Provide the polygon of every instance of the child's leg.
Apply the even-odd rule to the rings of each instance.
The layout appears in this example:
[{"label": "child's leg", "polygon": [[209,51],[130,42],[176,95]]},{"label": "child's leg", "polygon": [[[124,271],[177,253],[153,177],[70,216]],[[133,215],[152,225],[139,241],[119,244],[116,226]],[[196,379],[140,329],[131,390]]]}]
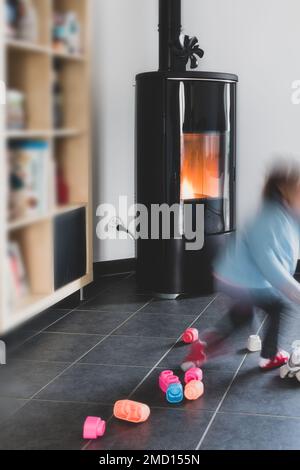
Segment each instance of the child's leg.
[{"label": "child's leg", "polygon": [[182,370],[187,370],[191,367],[200,366],[208,359],[214,357],[222,355],[225,351],[225,341],[232,333],[241,328],[246,324],[252,322],[254,315],[254,308],[250,303],[242,302],[238,302],[233,305],[228,312],[214,327],[203,332],[200,336],[200,341],[193,344],[189,354],[185,359],[182,365]]},{"label": "child's leg", "polygon": [[266,297],[258,300],[257,305],[265,311],[268,315],[268,322],[266,332],[263,341],[260,363],[259,364],[262,370],[270,370],[281,366],[287,363],[290,355],[285,351],[279,350],[278,342],[281,324],[284,312],[288,309],[288,306],[284,300],[274,295],[270,295]]},{"label": "child's leg", "polygon": [[280,298],[275,296],[271,296],[267,298],[259,301],[256,304],[268,314],[268,322],[266,332],[263,340],[263,344],[262,348],[261,357],[265,359],[270,359],[277,355],[279,349],[278,345],[278,341],[281,323],[283,314],[288,308],[287,304]]},{"label": "child's leg", "polygon": [[254,316],[254,309],[253,305],[249,302],[240,301],[235,303],[219,322],[217,322],[214,328],[218,335],[224,338],[224,339],[231,335],[235,331],[240,329],[247,324],[252,323]]}]

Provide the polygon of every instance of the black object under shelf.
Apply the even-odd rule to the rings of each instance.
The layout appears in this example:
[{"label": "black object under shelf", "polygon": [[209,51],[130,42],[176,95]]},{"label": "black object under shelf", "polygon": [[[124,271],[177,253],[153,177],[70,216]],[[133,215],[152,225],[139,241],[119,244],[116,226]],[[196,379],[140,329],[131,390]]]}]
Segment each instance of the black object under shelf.
[{"label": "black object under shelf", "polygon": [[87,262],[86,217],[86,208],[80,208],[65,214],[59,215],[54,219],[54,285],[56,290],[84,276],[87,271]]}]

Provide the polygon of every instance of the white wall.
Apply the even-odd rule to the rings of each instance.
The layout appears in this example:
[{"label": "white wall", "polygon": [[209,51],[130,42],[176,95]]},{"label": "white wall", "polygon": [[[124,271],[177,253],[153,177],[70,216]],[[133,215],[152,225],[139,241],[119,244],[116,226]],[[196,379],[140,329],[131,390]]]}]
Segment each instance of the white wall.
[{"label": "white wall", "polygon": [[[101,203],[110,203],[118,205],[118,195],[128,195],[130,205],[134,202],[134,118],[135,108],[134,99],[135,91],[134,87],[135,75],[140,72],[153,69],[157,62],[157,23],[156,0],[93,0],[94,6],[93,18],[94,22],[93,87],[94,115],[94,157],[95,161],[94,172],[94,207]],[[104,261],[117,259],[132,258],[135,254],[133,240],[101,241],[95,239],[94,256],[95,261]]]},{"label": "white wall", "polygon": [[[299,0],[216,0],[182,0],[184,33],[198,36],[206,55],[201,64],[202,70],[238,73],[240,79],[238,95],[238,216],[240,221],[257,206],[265,164],[277,152],[300,154],[300,106],[291,105],[291,83],[300,77],[300,4]],[[95,102],[95,155],[97,161],[95,167],[95,202],[117,202],[118,194],[128,194],[131,202],[134,198],[134,90],[132,86],[136,73],[157,68],[158,61],[157,42],[157,0],[94,0],[95,6],[94,98]],[[132,257],[135,252],[132,241],[97,242],[95,248],[95,261]]]}]

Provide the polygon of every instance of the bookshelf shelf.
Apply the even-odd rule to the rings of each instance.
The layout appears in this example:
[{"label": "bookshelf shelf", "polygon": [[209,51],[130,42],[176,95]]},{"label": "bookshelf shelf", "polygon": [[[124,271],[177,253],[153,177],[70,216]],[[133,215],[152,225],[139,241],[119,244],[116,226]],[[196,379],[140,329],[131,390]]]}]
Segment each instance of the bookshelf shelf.
[{"label": "bookshelf shelf", "polygon": [[29,130],[23,129],[25,130],[6,130],[4,134],[7,140],[17,140],[36,139],[44,138],[46,139],[50,138],[53,134],[52,130]]},{"label": "bookshelf shelf", "polygon": [[51,138],[55,139],[78,136],[86,132],[83,130],[74,129],[70,129],[62,128],[64,129],[33,130],[35,129],[29,130],[25,129],[21,130],[5,130],[4,135],[7,140],[17,140],[38,139],[51,139]]},{"label": "bookshelf shelf", "polygon": [[73,54],[55,51],[56,50],[52,50],[51,53],[54,58],[59,59],[70,61],[75,61],[82,62],[86,61],[86,59],[85,55],[81,54]]},{"label": "bookshelf shelf", "polygon": [[18,230],[19,230],[28,226],[33,226],[31,225],[37,224],[43,221],[50,219],[51,215],[49,214],[47,215],[43,215],[36,217],[25,217],[18,220],[8,222],[8,231],[11,232]]},{"label": "bookshelf shelf", "polygon": [[34,43],[27,41],[15,39],[7,39],[6,38],[5,43],[7,49],[13,49],[23,51],[45,54],[50,55],[51,53],[51,49],[49,46],[41,45],[43,44]]},{"label": "bookshelf shelf", "polygon": [[[24,96],[25,116],[24,129],[11,129],[5,121],[5,116],[0,116],[0,150],[8,156],[0,161],[0,336],[92,282],[92,237],[91,160],[90,131],[91,125],[89,92],[90,62],[89,48],[90,0],[32,0],[38,19],[38,35],[37,42],[2,37],[0,43],[0,79],[6,83],[8,90],[15,90]],[[12,162],[17,148],[23,153],[29,147],[46,143],[48,152],[33,157],[42,159],[47,177],[45,187],[45,209],[37,215],[27,215],[23,212],[14,219],[9,221],[8,208],[12,203],[11,189],[7,188]],[[77,245],[72,245],[74,237],[70,235],[70,242],[60,227],[67,227],[69,219],[85,237],[79,237],[80,248],[86,268],[81,275],[57,288],[57,255],[61,240],[76,253]],[[64,15],[71,11],[75,12],[80,23],[83,53],[71,53],[54,49],[52,42],[52,29],[55,14]],[[11,293],[6,280],[12,276],[8,253],[12,252],[13,247],[20,255],[19,263],[22,267],[26,281],[26,288],[20,297],[11,299]],[[58,63],[59,69],[59,79],[63,96],[61,113],[63,117],[62,125],[57,128],[54,124],[55,97],[53,83],[53,75]],[[0,24],[4,19],[4,2],[0,2]],[[59,190],[58,173],[64,182],[64,194]],[[4,23],[0,28],[1,33],[5,31]]]},{"label": "bookshelf shelf", "polygon": [[83,54],[79,54],[56,51],[56,50],[49,46],[44,45],[27,41],[15,39],[6,39],[5,44],[7,49],[24,51],[29,52],[40,54],[44,54],[50,56],[55,59],[60,59],[70,61],[77,61],[82,62],[86,61],[86,56]]},{"label": "bookshelf shelf", "polygon": [[74,137],[79,136],[85,132],[82,129],[81,131],[76,129],[57,129],[53,132],[52,136],[57,139],[70,137]]}]

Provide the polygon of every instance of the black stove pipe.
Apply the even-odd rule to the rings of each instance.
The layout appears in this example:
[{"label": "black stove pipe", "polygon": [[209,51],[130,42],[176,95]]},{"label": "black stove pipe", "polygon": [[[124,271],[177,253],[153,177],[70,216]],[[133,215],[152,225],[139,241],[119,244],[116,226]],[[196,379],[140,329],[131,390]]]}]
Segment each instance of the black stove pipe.
[{"label": "black stove pipe", "polygon": [[159,71],[167,72],[168,71],[177,71],[182,69],[182,63],[180,64],[172,49],[178,40],[182,30],[181,19],[181,0],[159,0]]}]

